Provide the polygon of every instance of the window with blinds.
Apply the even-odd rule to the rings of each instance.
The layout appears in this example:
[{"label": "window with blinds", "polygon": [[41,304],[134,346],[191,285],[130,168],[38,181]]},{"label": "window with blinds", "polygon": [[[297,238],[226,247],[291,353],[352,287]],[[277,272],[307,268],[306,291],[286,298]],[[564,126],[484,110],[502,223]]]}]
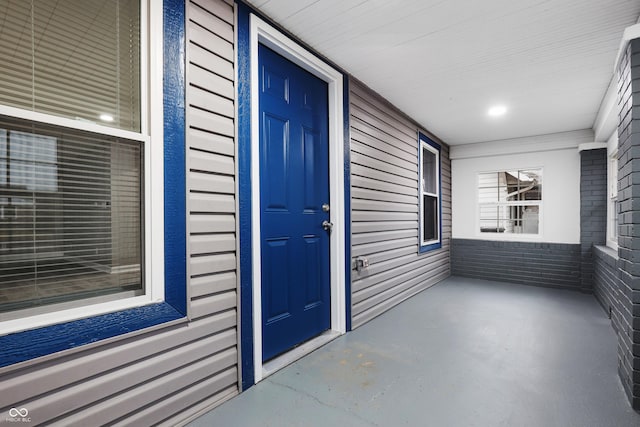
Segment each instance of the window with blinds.
[{"label": "window with blinds", "polygon": [[[141,131],[140,2],[133,0],[20,0],[0,2],[0,106],[14,107],[0,117],[0,320],[84,305],[88,302],[101,302],[144,294],[143,211],[144,137],[134,137]],[[78,121],[84,125],[82,130],[28,120],[29,116],[19,111],[31,111]],[[134,132],[131,140],[99,132],[87,132],[87,121]]]},{"label": "window with blinds", "polygon": [[0,104],[140,132],[140,0],[4,0],[0,5]]}]

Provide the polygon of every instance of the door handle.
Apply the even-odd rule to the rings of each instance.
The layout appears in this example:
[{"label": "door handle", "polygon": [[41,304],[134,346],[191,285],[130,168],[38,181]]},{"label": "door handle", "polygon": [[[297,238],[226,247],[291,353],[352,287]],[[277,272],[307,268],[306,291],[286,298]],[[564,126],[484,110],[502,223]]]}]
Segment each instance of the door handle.
[{"label": "door handle", "polygon": [[333,223],[327,220],[324,220],[322,223],[322,228],[326,231],[330,232],[332,231]]}]

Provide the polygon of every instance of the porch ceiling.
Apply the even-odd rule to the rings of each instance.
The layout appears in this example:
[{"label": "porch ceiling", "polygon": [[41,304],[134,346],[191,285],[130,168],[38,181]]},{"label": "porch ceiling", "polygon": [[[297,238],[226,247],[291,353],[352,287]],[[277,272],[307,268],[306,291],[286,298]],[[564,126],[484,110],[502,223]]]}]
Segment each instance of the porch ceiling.
[{"label": "porch ceiling", "polygon": [[[640,11],[640,0],[273,0],[249,0],[248,2],[319,52],[371,87],[444,141],[453,145],[591,128],[613,74],[614,63],[624,28],[637,22]],[[487,110],[495,104],[504,104],[509,110],[500,118],[488,117]]]}]

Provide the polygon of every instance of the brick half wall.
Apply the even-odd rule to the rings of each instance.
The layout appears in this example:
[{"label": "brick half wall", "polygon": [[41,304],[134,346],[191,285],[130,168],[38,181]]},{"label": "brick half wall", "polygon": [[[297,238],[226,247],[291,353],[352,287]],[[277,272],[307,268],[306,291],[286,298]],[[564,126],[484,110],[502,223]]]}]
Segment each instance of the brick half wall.
[{"label": "brick half wall", "polygon": [[564,289],[581,289],[581,244],[567,244],[495,241],[468,239],[452,239],[451,267],[453,275],[490,280],[504,281],[521,284]]},{"label": "brick half wall", "polygon": [[640,370],[640,357],[634,355],[634,348],[636,353],[639,349],[637,344],[640,338],[640,333],[637,325],[640,314],[640,291],[631,289],[624,281],[621,266],[621,262],[616,251],[608,247],[597,246],[593,247],[594,266],[594,294],[611,319],[611,324],[617,335],[618,341],[618,369],[621,381],[635,410],[640,409],[640,403],[633,393],[633,389],[637,390],[638,374]]}]

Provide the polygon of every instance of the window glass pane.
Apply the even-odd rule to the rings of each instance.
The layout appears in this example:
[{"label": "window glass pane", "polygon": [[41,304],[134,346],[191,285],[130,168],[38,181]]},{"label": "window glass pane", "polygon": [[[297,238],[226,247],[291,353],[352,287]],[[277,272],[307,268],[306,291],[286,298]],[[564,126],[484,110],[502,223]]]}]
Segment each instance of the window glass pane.
[{"label": "window glass pane", "polygon": [[618,166],[617,155],[610,157],[608,166],[609,178],[608,176],[609,182],[609,197],[613,199],[617,199],[618,175]]},{"label": "window glass pane", "polygon": [[524,206],[522,213],[522,228],[521,233],[526,234],[538,234],[539,230],[539,206]]},{"label": "window glass pane", "polygon": [[498,173],[494,172],[490,172],[492,173],[480,173],[479,176],[479,188],[497,188],[498,186]]},{"label": "window glass pane", "polygon": [[435,197],[424,195],[423,198],[423,241],[427,242],[438,239],[439,232],[438,221],[438,199]]},{"label": "window glass pane", "polygon": [[7,133],[5,129],[0,129],[0,186],[6,185],[6,172],[7,156],[6,152],[7,144]]},{"label": "window glass pane", "polygon": [[140,0],[6,0],[0,8],[0,76],[0,104],[138,131],[140,126]]},{"label": "window glass pane", "polygon": [[499,188],[496,187],[492,188],[479,188],[479,203],[494,203],[498,201],[499,192]]},{"label": "window glass pane", "polygon": [[422,185],[422,191],[433,194],[437,194],[437,158],[436,154],[425,148],[423,148],[423,157],[422,155],[423,163],[423,169],[422,176],[423,180]]},{"label": "window glass pane", "polygon": [[498,232],[502,233],[505,232],[505,224],[504,219],[508,217],[508,212],[509,208],[507,206],[493,205],[480,205],[480,228],[481,232]]},{"label": "window glass pane", "polygon": [[504,190],[500,201],[508,201],[519,200],[520,191],[521,187],[518,178],[518,170],[511,171],[502,172],[499,174],[503,177],[503,181],[506,188]]},{"label": "window glass pane", "polygon": [[8,160],[9,170],[8,179],[12,187],[19,187],[36,191],[57,191],[57,181],[56,138],[12,130],[9,134],[9,153]]},{"label": "window glass pane", "polygon": [[541,170],[525,170],[523,171],[512,171],[507,173],[508,183],[508,190],[507,201],[533,200],[542,200],[542,175]]},{"label": "window glass pane", "polygon": [[490,221],[489,225],[495,226],[495,221],[498,220],[500,207],[493,205],[480,205],[480,218],[481,222],[484,221]]},{"label": "window glass pane", "polygon": [[489,173],[483,173],[479,174],[479,199],[480,203],[488,203],[502,201],[506,200],[508,190],[507,183],[507,176],[506,172],[493,172]]},{"label": "window glass pane", "polygon": [[6,136],[5,149],[0,151],[3,175],[0,179],[0,312],[4,312],[124,292],[129,296],[142,294],[142,167],[142,143],[0,117],[0,127]]},{"label": "window glass pane", "polygon": [[616,204],[617,204],[618,170],[617,151],[609,156],[608,169],[608,193],[609,197],[608,202],[608,210],[607,214],[608,220],[608,234],[607,238],[609,245],[613,244],[613,247],[617,246],[618,230],[618,218]]},{"label": "window glass pane", "polygon": [[485,232],[515,234],[538,234],[539,230],[539,206],[523,205],[480,205],[480,231]]},{"label": "window glass pane", "polygon": [[617,242],[618,234],[618,218],[616,206],[617,202],[613,201],[611,205],[612,206],[611,223],[611,238],[612,240]]}]

